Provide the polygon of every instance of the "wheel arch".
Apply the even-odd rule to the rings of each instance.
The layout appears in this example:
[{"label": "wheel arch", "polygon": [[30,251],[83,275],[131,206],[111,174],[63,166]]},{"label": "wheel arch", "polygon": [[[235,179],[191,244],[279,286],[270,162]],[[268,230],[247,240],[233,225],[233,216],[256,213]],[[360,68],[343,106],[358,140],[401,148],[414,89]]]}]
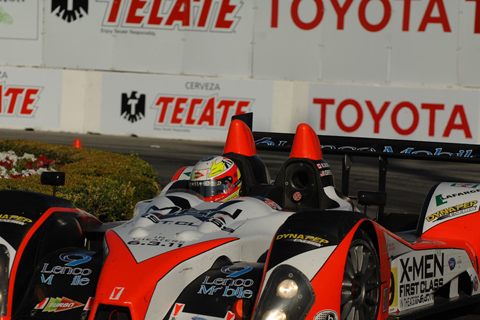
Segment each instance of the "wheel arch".
[{"label": "wheel arch", "polygon": [[383,228],[371,220],[364,220],[358,227],[355,233],[362,232],[366,233],[372,242],[377,253],[380,264],[381,288],[381,297],[379,315],[378,319],[385,319],[388,317],[389,301],[390,292],[391,268]]}]

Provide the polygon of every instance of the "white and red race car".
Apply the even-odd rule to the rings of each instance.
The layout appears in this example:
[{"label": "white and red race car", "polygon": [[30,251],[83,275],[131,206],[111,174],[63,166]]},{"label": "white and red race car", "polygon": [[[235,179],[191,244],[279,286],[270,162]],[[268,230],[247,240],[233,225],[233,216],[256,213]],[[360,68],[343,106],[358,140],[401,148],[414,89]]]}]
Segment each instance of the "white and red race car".
[{"label": "white and red race car", "polygon": [[[334,187],[329,165],[324,161],[321,145],[314,131],[306,124],[299,125],[292,144],[280,143],[291,148],[290,157],[282,166],[275,180],[271,181],[267,169],[258,156],[252,132],[242,121],[233,119],[223,154],[238,164],[244,178],[242,196],[224,203],[207,202],[187,188],[188,168],[182,169],[158,197],[138,203],[132,220],[116,225],[104,224],[61,199],[19,191],[0,191],[0,288],[0,319],[181,320],[293,320],[418,318],[428,313],[479,301],[479,275],[480,233],[476,231],[480,222],[480,184],[447,182],[434,186],[427,197],[416,230],[393,232],[381,224],[382,219],[370,219],[357,208],[359,204],[383,204],[384,193],[361,193],[357,204]],[[271,137],[262,137],[257,142],[278,146]]]}]

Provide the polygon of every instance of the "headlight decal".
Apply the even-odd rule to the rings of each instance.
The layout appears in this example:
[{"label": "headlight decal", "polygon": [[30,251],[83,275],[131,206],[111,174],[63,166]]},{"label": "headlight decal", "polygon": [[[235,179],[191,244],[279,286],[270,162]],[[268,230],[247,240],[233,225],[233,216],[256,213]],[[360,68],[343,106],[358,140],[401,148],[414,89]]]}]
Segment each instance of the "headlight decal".
[{"label": "headlight decal", "polygon": [[274,270],[269,278],[254,315],[253,320],[292,320],[290,319],[300,320],[304,318],[313,304],[315,298],[313,289],[307,277],[297,269],[289,265],[281,265]]}]

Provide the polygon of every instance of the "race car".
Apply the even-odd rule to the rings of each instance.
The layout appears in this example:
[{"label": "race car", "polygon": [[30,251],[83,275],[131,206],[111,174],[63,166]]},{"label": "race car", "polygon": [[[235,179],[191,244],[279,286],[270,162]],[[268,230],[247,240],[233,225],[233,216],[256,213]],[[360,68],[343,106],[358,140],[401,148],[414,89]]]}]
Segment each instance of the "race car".
[{"label": "race car", "polygon": [[[476,227],[480,217],[478,204],[480,184],[447,182],[435,185],[427,196],[415,230],[389,231],[383,215],[371,220],[361,209],[362,205],[384,205],[385,192],[362,192],[355,201],[335,188],[330,167],[323,159],[323,151],[316,133],[306,124],[300,124],[294,136],[280,135],[280,144],[271,135],[254,136],[246,124],[233,119],[222,155],[234,162],[241,174],[242,182],[239,196],[224,202],[208,201],[190,188],[195,169],[191,167],[181,168],[157,198],[138,202],[133,220],[113,225],[100,222],[90,215],[55,197],[17,191],[0,191],[0,243],[4,249],[0,251],[1,274],[0,319],[101,319],[224,320],[242,319],[269,320],[378,319],[416,317],[459,305],[478,302],[480,296],[478,287],[480,240]],[[290,157],[281,167],[275,179],[271,181],[266,167],[258,156],[257,146],[290,148]],[[369,148],[356,148],[377,155]]]}]

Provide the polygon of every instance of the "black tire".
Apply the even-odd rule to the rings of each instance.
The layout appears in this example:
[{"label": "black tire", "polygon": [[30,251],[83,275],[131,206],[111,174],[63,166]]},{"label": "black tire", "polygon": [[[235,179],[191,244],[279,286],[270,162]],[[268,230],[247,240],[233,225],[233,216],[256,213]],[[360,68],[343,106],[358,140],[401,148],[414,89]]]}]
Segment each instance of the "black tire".
[{"label": "black tire", "polygon": [[342,283],[341,304],[341,320],[368,320],[377,319],[381,295],[381,290],[380,265],[378,255],[372,242],[365,232],[359,231],[352,241],[347,255],[343,281]]}]

